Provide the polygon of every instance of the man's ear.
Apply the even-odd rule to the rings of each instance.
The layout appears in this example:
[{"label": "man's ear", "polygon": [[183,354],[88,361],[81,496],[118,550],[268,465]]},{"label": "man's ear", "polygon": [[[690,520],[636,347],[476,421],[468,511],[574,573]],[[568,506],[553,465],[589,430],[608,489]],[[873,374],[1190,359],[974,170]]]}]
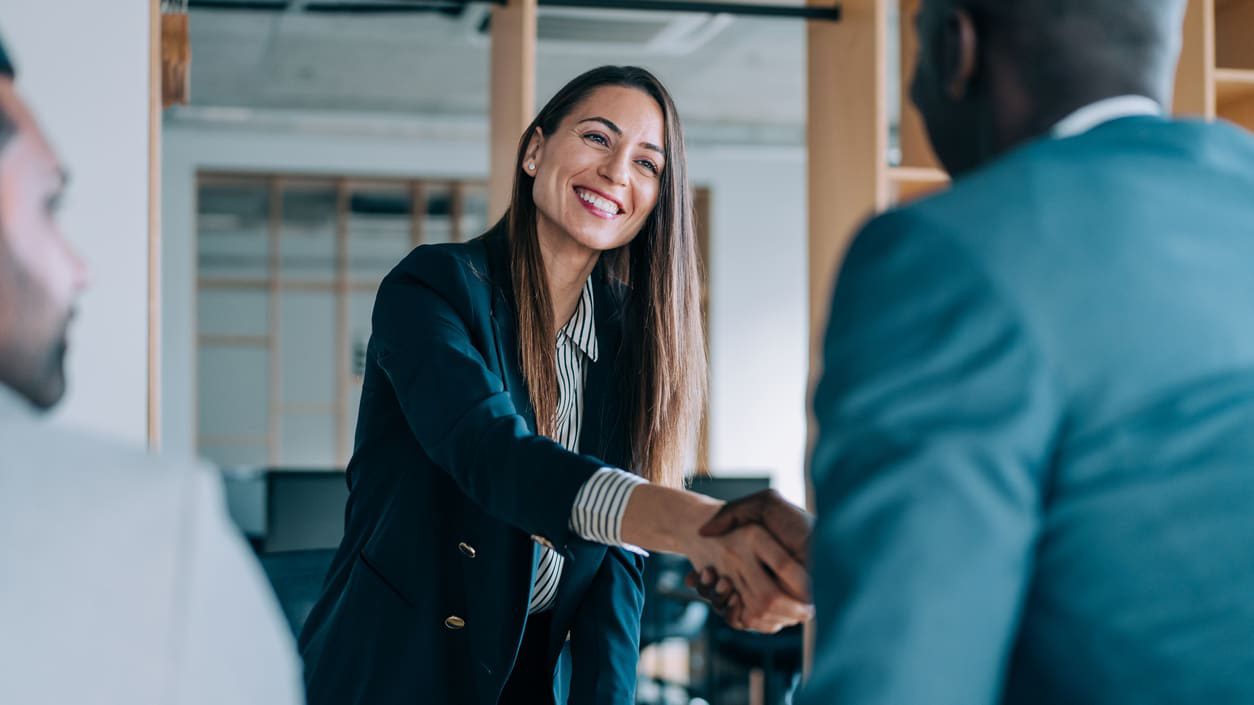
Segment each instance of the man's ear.
[{"label": "man's ear", "polygon": [[538,171],[543,155],[545,143],[545,138],[540,127],[537,126],[534,131],[530,139],[525,153],[524,162],[522,166],[524,172],[532,176]]},{"label": "man's ear", "polygon": [[966,97],[978,68],[979,40],[974,21],[968,11],[961,9],[954,9],[949,12],[945,22],[944,40],[945,44],[944,51],[943,82],[947,96],[954,101],[960,101]]}]

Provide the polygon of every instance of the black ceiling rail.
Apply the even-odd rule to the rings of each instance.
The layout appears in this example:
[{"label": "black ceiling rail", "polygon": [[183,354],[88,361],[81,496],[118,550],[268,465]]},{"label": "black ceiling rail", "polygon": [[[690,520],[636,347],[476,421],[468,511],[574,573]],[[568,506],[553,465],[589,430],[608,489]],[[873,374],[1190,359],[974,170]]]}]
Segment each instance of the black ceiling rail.
[{"label": "black ceiling rail", "polygon": [[[839,3],[823,6],[744,4],[736,2],[703,2],[699,0],[536,0],[540,6],[616,10],[719,14],[753,17],[814,20],[836,22],[841,20],[842,8]],[[315,0],[299,5],[300,11],[317,14],[396,14],[420,12],[454,12],[464,9],[467,4],[466,0],[408,0],[404,2],[365,2],[355,3],[319,1]],[[206,9],[280,12],[290,10],[296,3],[290,0],[188,0],[189,9]],[[493,4],[505,5],[507,0],[490,0]]]},{"label": "black ceiling rail", "polygon": [[218,0],[188,0],[188,10],[205,9],[216,10],[273,11],[282,11],[287,9],[288,3],[283,0],[264,0],[249,2],[233,2]]},{"label": "black ceiling rail", "polygon": [[467,2],[463,0],[415,0],[402,3],[396,2],[324,2],[314,1],[298,4],[292,0],[188,0],[188,10],[223,10],[273,12],[283,12],[293,9],[314,14],[410,14],[418,12],[458,12],[465,9]]},{"label": "black ceiling rail", "polygon": [[666,12],[726,14],[731,15],[776,18],[811,19],[835,22],[841,20],[842,8],[838,2],[828,6],[806,6],[743,4],[735,2],[703,2],[699,0],[537,0],[540,6],[571,7],[594,9],[613,9]]}]

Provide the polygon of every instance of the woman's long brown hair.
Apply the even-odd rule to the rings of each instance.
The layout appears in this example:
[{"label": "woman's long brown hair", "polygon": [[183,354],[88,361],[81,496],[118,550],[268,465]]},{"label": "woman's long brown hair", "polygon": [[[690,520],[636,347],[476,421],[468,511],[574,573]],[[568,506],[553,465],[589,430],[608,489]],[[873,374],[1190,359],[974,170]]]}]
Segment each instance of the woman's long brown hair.
[{"label": "woman's long brown hair", "polygon": [[537,234],[537,209],[532,195],[533,179],[521,169],[529,143],[537,127],[546,138],[555,132],[564,118],[589,94],[604,85],[638,89],[653,98],[662,110],[665,126],[665,158],[657,204],[638,235],[629,244],[600,256],[608,279],[625,284],[626,295],[623,301],[624,343],[629,379],[614,392],[627,397],[611,400],[629,410],[630,468],[653,483],[679,488],[693,453],[707,388],[707,364],[701,310],[692,200],[687,174],[683,133],[672,97],[656,77],[642,68],[605,66],[581,74],[558,91],[527,128],[519,142],[511,204],[506,218],[511,252],[512,283],[516,301],[521,365],[541,435],[555,436],[558,387],[555,365],[555,328],[551,298]]}]

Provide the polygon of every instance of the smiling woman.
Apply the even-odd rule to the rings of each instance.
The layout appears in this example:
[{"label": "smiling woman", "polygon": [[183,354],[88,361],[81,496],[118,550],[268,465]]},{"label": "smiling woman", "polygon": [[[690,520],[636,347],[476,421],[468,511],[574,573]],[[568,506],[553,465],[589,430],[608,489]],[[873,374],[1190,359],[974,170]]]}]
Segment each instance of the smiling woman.
[{"label": "smiling woman", "polygon": [[[542,110],[520,138],[510,211],[491,231],[469,243],[419,247],[397,266],[379,288],[366,360],[355,450],[347,469],[350,490],[345,535],[319,600],[301,636],[310,703],[323,703],[634,703],[642,599],[642,557],[622,541],[623,517],[634,488],[647,481],[678,489],[691,453],[705,394],[705,360],[694,227],[681,130],[671,97],[651,73],[632,67],[601,67],[571,80]],[[688,522],[675,521],[697,542],[696,526],[717,507],[675,489],[693,511]]]},{"label": "smiling woman", "polygon": [[553,345],[550,341],[555,321],[568,321],[591,270],[601,261],[610,279],[626,286],[623,310],[633,331],[624,338],[639,373],[630,398],[619,401],[629,411],[634,468],[649,481],[679,487],[704,400],[705,358],[691,198],[682,129],[672,98],[659,81],[645,70],[632,67],[601,67],[577,77],[556,94],[525,131],[519,147],[519,170],[508,215],[515,291],[518,297],[522,367],[541,432],[548,434],[557,402]]}]

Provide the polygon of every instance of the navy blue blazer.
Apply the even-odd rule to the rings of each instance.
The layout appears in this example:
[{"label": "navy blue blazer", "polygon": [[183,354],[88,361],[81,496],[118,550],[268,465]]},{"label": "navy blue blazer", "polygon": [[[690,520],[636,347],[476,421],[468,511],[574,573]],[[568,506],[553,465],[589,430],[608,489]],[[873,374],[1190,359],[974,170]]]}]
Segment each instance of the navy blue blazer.
[{"label": "navy blue blazer", "polygon": [[1109,122],[1077,137],[1039,140],[956,182],[950,191],[877,217],[857,236],[837,282],[815,410],[820,432],[811,462],[818,518],[810,549],[818,631],[812,675],[799,703],[974,705],[1254,703],[1254,230],[1254,137],[1230,125],[1132,117]]},{"label": "navy blue blazer", "polygon": [[[541,543],[550,544],[567,559],[552,619],[548,660],[572,676],[557,680],[554,699],[581,703],[634,703],[642,594],[643,559],[629,552],[581,540],[567,526],[576,493],[595,471],[607,464],[627,468],[627,442],[618,391],[626,375],[621,298],[605,281],[600,266],[594,273],[599,360],[589,368],[579,455],[535,433],[534,416],[519,365],[506,235],[500,226],[469,243],[417,247],[382,281],[375,304],[354,452],[346,472],[350,490],[344,537],[327,576],[324,591],[299,637],[311,705],[458,703],[492,705],[497,701],[518,654]],[[555,682],[542,673],[540,683]]]}]

